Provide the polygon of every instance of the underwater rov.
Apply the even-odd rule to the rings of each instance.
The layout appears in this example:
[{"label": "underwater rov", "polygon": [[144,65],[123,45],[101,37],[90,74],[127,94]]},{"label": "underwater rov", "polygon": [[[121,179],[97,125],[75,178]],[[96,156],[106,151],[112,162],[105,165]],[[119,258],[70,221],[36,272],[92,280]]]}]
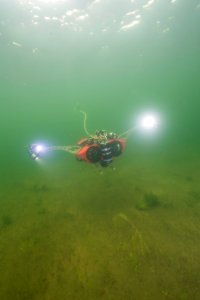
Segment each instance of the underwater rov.
[{"label": "underwater rov", "polygon": [[83,161],[88,163],[97,164],[101,165],[99,166],[106,167],[112,165],[113,159],[121,155],[126,147],[126,142],[129,135],[138,128],[142,128],[146,130],[151,130],[155,128],[158,123],[155,117],[151,115],[146,115],[142,117],[138,125],[138,126],[131,128],[125,132],[119,135],[113,132],[109,132],[105,130],[96,130],[95,134],[93,135],[88,132],[86,125],[87,115],[84,111],[80,111],[84,116],[84,130],[87,136],[84,138],[78,141],[76,145],[70,146],[46,146],[39,144],[30,144],[28,147],[28,152],[30,156],[33,160],[37,160],[42,157],[48,152],[58,150],[64,151],[70,153],[74,155],[78,161]]}]

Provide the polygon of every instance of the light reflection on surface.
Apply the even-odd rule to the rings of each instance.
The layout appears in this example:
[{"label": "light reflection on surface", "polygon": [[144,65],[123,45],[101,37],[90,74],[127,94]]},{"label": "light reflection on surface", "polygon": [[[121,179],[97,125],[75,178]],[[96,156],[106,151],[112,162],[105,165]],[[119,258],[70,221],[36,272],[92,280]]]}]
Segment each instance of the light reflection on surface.
[{"label": "light reflection on surface", "polygon": [[[6,0],[2,0],[4,4],[1,7],[7,7],[4,14],[0,11],[1,18],[0,25],[0,38],[1,42],[14,49],[24,48],[26,43],[24,38],[26,34],[32,35],[44,42],[46,36],[56,35],[64,38],[69,34],[72,38],[82,35],[86,35],[89,39],[98,38],[102,39],[101,47],[107,46],[110,39],[126,36],[138,37],[149,32],[153,32],[160,37],[168,37],[173,33],[173,29],[177,26],[177,20],[182,4],[181,0],[169,0],[165,2],[161,0],[80,0],[10,0],[14,4],[10,4]],[[35,55],[40,53],[40,43],[36,41],[31,47],[30,51]],[[193,3],[192,9],[199,11],[200,5]]]},{"label": "light reflection on surface", "polygon": [[[91,1],[87,0],[83,1],[77,0],[78,1],[64,0],[31,0],[33,1],[18,0],[19,5],[28,13],[30,14],[32,24],[42,25],[43,24],[53,22],[61,26],[76,32],[78,27],[80,31],[81,29],[89,33],[92,29],[93,32],[119,32],[135,30],[140,24],[148,13],[156,6],[159,1],[151,0],[146,0],[142,1],[138,0],[121,0],[117,1],[111,0],[97,0]],[[178,0],[170,0],[168,5],[174,4]],[[167,27],[161,28],[161,32],[168,32],[163,30]],[[158,26],[157,20],[154,21]]]}]

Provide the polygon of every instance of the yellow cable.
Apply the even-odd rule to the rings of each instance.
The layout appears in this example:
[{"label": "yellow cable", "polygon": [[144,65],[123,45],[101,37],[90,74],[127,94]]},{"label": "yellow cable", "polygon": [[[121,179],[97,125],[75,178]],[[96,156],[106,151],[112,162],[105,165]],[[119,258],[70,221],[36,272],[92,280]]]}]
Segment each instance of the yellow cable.
[{"label": "yellow cable", "polygon": [[88,132],[86,124],[87,120],[87,116],[86,112],[85,112],[81,110],[80,111],[84,116],[84,121],[83,119],[84,125],[84,129],[85,133],[89,136],[90,136],[92,135]]}]

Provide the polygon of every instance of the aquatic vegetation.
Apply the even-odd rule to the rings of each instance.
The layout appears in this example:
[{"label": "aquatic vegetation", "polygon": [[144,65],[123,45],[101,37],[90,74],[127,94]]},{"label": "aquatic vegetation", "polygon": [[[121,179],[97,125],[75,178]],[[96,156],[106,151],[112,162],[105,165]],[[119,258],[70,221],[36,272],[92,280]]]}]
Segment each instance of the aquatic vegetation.
[{"label": "aquatic vegetation", "polygon": [[130,251],[128,259],[131,266],[135,271],[139,270],[139,269],[141,265],[142,258],[149,253],[149,248],[146,243],[140,231],[136,228],[135,229],[131,237],[131,251]]},{"label": "aquatic vegetation", "polygon": [[191,191],[189,194],[189,196],[186,201],[186,203],[188,207],[192,207],[199,204],[200,202],[200,193],[196,191]]},{"label": "aquatic vegetation", "polygon": [[191,191],[190,194],[192,197],[198,201],[200,201],[200,192],[196,191]]},{"label": "aquatic vegetation", "polygon": [[142,191],[141,187],[137,185],[136,187],[135,185],[135,192],[137,193],[141,193]]},{"label": "aquatic vegetation", "polygon": [[191,176],[189,175],[185,177],[185,180],[189,182],[191,182],[195,179]]},{"label": "aquatic vegetation", "polygon": [[6,227],[10,225],[10,223],[11,225],[13,221],[12,218],[8,215],[4,215],[4,217],[3,215],[1,219],[2,221],[2,227]]},{"label": "aquatic vegetation", "polygon": [[48,192],[49,190],[49,188],[44,184],[34,184],[32,188],[34,192]]},{"label": "aquatic vegetation", "polygon": [[75,218],[75,214],[71,212],[67,211],[66,211],[62,213],[61,214],[60,216],[66,220],[69,221],[74,219]]},{"label": "aquatic vegetation", "polygon": [[151,192],[152,193],[145,193],[143,197],[138,199],[135,206],[138,210],[148,210],[158,207],[160,204],[160,200],[159,202],[158,196]]},{"label": "aquatic vegetation", "polygon": [[130,238],[130,242],[128,248],[127,259],[129,264],[134,270],[138,270],[141,264],[142,257],[149,253],[149,248],[146,242],[143,237],[142,233],[134,223],[127,215],[123,213],[118,213],[113,219],[114,222],[117,223],[116,222],[121,220],[129,225],[131,231]]},{"label": "aquatic vegetation", "polygon": [[39,210],[38,209],[38,214],[41,215],[45,215],[47,212],[48,211],[44,208],[43,208]]},{"label": "aquatic vegetation", "polygon": [[148,206],[149,207],[154,207],[158,205],[159,203],[158,197],[154,194],[152,193],[148,193],[144,195],[144,198],[145,202]]},{"label": "aquatic vegetation", "polygon": [[116,217],[123,219],[124,221],[130,224],[130,222],[127,216],[123,213],[119,213],[119,215],[118,213]]}]

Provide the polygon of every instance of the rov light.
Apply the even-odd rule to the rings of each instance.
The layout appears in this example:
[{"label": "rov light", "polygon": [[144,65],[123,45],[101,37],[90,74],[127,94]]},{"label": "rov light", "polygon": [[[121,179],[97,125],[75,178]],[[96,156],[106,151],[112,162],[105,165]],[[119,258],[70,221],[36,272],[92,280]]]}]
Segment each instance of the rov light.
[{"label": "rov light", "polygon": [[32,144],[28,146],[28,150],[29,154],[33,160],[38,160],[41,155],[41,154],[45,152],[45,147],[43,145],[39,144]]},{"label": "rov light", "polygon": [[140,121],[140,125],[143,129],[147,130],[151,130],[155,129],[158,125],[158,120],[156,116],[151,114],[150,114],[143,116]]},{"label": "rov light", "polygon": [[44,151],[44,146],[42,145],[36,145],[35,147],[35,151],[38,153],[40,153]]}]

